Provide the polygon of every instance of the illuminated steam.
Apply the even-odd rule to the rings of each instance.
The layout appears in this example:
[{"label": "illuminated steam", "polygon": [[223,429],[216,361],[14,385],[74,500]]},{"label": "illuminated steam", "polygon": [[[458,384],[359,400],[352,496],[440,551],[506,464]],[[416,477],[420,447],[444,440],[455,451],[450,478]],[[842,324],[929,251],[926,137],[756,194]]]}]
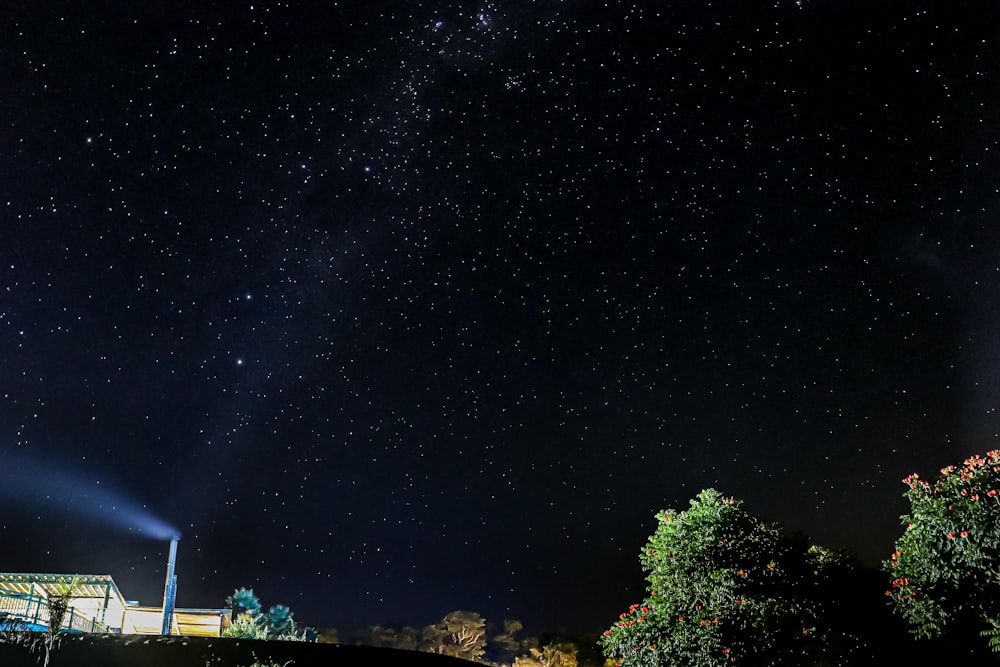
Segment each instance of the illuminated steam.
[{"label": "illuminated steam", "polygon": [[155,516],[143,505],[98,479],[48,463],[43,463],[3,453],[0,457],[0,500],[10,507],[27,507],[64,512],[81,521],[106,525],[154,539],[168,539],[180,535],[179,531]]}]

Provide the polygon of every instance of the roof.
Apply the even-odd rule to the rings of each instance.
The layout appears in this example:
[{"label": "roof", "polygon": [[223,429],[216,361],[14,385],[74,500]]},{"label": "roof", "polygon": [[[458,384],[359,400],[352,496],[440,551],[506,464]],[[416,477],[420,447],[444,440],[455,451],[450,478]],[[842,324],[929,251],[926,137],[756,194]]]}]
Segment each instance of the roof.
[{"label": "roof", "polygon": [[[71,584],[74,603],[89,599],[97,602],[85,603],[84,607],[92,606],[100,612],[89,610],[103,620],[109,605],[116,608],[114,621],[108,620],[116,627],[127,625],[139,634],[160,634],[162,627],[162,606],[142,606],[125,600],[110,575],[37,573],[0,573],[0,601],[4,596],[17,597],[46,598],[59,593]],[[173,633],[186,635],[217,636],[230,624],[231,609],[219,609],[175,608],[173,618]]]},{"label": "roof", "polygon": [[11,591],[24,594],[39,594],[43,592],[46,597],[52,594],[61,592],[60,589],[73,583],[73,597],[77,599],[84,598],[98,598],[103,599],[109,595],[120,600],[124,599],[110,575],[75,574],[31,573],[0,573],[0,590]]}]

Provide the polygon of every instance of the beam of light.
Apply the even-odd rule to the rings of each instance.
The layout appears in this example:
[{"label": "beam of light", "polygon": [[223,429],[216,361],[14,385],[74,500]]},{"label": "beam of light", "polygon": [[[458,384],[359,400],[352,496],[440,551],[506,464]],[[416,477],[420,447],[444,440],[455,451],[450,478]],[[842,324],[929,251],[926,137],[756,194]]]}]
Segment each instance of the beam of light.
[{"label": "beam of light", "polygon": [[180,536],[180,532],[165,521],[157,517],[144,505],[95,477],[47,463],[4,453],[0,457],[0,498],[10,506],[59,511],[83,521],[112,527],[153,539],[168,539]]}]

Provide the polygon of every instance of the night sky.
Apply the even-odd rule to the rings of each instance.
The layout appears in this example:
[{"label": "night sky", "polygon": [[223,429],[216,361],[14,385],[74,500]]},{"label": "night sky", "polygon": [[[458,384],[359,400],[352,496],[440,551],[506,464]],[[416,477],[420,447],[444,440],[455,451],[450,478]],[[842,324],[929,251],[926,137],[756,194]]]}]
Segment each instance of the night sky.
[{"label": "night sky", "polygon": [[872,567],[891,553],[905,507],[900,479],[914,470],[926,475],[1000,444],[1000,77],[1000,8],[991,2],[890,0],[534,1],[52,2],[14,0],[0,15],[0,571],[110,573],[130,600],[160,603],[168,543],[145,517],[161,518],[182,533],[177,566],[179,606],[218,607],[237,586],[253,587],[266,606],[287,603],[302,624],[352,630],[371,623],[430,624],[455,608],[524,621],[529,633],[600,631],[643,592],[638,554],[660,508],[683,508],[700,489],[712,486],[825,546],[851,549]]}]

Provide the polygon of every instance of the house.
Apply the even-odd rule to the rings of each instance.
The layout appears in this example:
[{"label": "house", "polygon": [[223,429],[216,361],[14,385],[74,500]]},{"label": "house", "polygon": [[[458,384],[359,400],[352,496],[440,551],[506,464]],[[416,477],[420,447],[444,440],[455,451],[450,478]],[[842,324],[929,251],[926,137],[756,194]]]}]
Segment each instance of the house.
[{"label": "house", "polygon": [[[49,622],[49,597],[71,589],[70,606],[61,626],[66,630],[74,632],[155,635],[161,634],[163,613],[162,607],[143,606],[125,599],[110,575],[49,574],[35,573],[0,573],[0,618],[19,623],[30,630],[46,630]],[[231,609],[194,609],[178,608],[174,611],[170,634],[190,636],[219,636],[230,625]]]}]

